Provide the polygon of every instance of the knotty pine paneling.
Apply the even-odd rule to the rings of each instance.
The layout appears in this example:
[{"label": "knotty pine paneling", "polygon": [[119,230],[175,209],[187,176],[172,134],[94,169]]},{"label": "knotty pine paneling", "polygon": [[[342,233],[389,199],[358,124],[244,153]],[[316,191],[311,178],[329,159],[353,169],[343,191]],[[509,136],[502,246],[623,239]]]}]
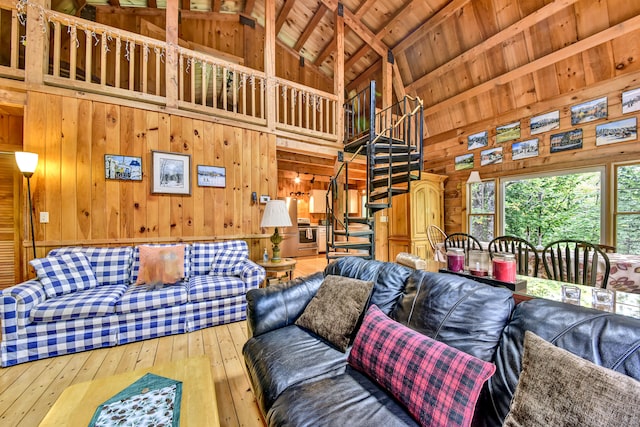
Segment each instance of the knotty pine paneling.
[{"label": "knotty pine paneling", "polygon": [[[241,237],[250,243],[252,256],[258,259],[262,230],[259,225],[265,205],[251,204],[251,191],[277,196],[277,170],[274,135],[173,115],[92,101],[29,91],[29,101],[25,110],[25,124],[24,149],[40,154],[39,166],[31,181],[35,212],[48,211],[50,220],[48,224],[36,224],[36,238],[39,256],[44,256],[51,247],[66,245],[112,245],[148,242],[215,240]],[[151,150],[191,154],[191,196],[151,194]],[[142,157],[143,181],[105,180],[104,154],[117,154]],[[200,164],[226,167],[226,188],[201,187],[197,185],[196,167]]]}]

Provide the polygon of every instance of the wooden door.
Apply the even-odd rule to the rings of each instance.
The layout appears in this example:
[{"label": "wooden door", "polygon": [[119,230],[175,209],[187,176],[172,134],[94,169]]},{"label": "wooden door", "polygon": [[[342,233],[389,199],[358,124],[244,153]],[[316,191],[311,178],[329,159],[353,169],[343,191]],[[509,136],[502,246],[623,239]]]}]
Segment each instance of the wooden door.
[{"label": "wooden door", "polygon": [[20,243],[21,239],[20,232],[20,193],[22,176],[17,169],[14,156],[11,154],[0,154],[0,290],[16,284],[22,281],[20,269]]}]

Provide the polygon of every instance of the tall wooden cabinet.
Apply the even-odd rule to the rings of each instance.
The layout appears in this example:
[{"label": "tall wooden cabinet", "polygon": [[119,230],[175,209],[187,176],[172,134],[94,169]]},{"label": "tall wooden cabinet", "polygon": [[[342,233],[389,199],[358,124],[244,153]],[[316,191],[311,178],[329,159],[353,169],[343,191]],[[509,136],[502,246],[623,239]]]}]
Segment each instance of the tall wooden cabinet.
[{"label": "tall wooden cabinet", "polygon": [[388,211],[388,260],[393,261],[399,252],[409,252],[427,260],[433,259],[433,253],[427,237],[427,230],[430,225],[436,225],[443,229],[444,201],[444,182],[448,177],[424,172],[420,175],[422,180],[411,182],[411,192],[393,198],[392,206]]}]

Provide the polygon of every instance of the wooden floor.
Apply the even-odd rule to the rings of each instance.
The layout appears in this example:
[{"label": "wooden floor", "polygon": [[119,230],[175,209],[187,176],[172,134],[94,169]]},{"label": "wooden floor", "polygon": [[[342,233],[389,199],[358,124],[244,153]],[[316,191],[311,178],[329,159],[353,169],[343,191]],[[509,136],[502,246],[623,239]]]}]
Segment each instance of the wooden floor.
[{"label": "wooden floor", "polygon": [[[32,427],[37,426],[65,388],[72,384],[151,366],[155,364],[183,359],[189,357],[205,355],[209,357],[220,417],[222,426],[264,426],[263,421],[252,392],[241,351],[247,339],[246,322],[239,322],[183,334],[175,335],[118,346],[51,358],[0,369],[0,426]],[[300,277],[323,269],[326,265],[325,257],[307,257],[298,259],[294,277]]]}]

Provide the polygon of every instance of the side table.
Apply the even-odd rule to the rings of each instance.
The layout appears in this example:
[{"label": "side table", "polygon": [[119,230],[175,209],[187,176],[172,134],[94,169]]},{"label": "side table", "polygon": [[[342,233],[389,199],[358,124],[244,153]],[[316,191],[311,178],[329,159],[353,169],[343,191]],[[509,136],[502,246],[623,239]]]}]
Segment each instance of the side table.
[{"label": "side table", "polygon": [[[271,261],[263,262],[265,261],[258,261],[257,264],[263,267],[267,273],[267,277],[265,281],[265,285],[272,282],[271,281],[268,276],[275,276],[275,278],[279,283],[283,279],[292,280],[294,271],[295,270],[296,260],[291,258],[284,258],[279,262],[275,263]],[[284,273],[284,275],[280,276],[279,273]]]}]

